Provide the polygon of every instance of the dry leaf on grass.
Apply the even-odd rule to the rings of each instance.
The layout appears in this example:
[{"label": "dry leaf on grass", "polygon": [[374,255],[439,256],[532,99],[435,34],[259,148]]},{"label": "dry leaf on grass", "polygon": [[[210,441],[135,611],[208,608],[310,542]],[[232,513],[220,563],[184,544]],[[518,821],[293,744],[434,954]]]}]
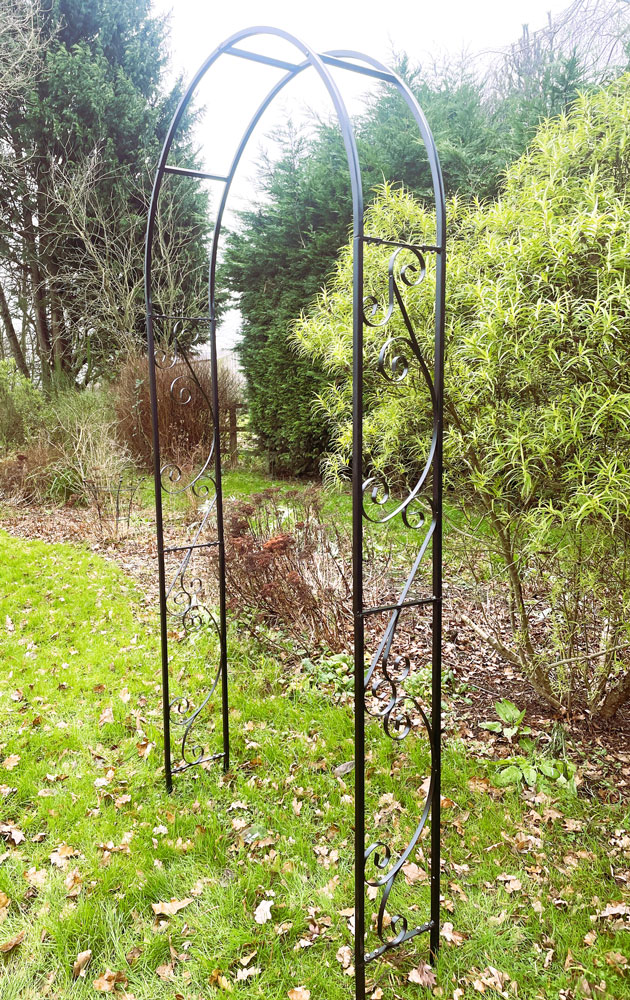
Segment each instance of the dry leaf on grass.
[{"label": "dry leaf on grass", "polygon": [[251,977],[258,975],[261,971],[261,967],[251,966],[253,967],[242,968],[237,971],[236,977],[237,981],[244,981]]},{"label": "dry leaf on grass", "polygon": [[75,898],[81,892],[82,886],[82,878],[78,868],[71,870],[65,878],[64,882],[67,889],[67,898]]},{"label": "dry leaf on grass", "polygon": [[83,977],[84,978],[86,974],[85,970],[92,957],[92,951],[89,949],[80,953],[73,964],[73,978]]},{"label": "dry leaf on grass", "polygon": [[449,943],[453,943],[458,946],[461,945],[466,938],[465,934],[461,932],[455,931],[451,922],[444,922],[440,931],[441,936]]},{"label": "dry leaf on grass", "polygon": [[99,727],[103,727],[105,724],[114,723],[113,708],[110,706],[105,708],[101,715],[99,719]]},{"label": "dry leaf on grass", "polygon": [[15,768],[18,764],[21,759],[19,755],[13,754],[5,758],[2,763],[2,767],[7,770],[11,770]]},{"label": "dry leaf on grass", "polygon": [[433,986],[437,982],[435,974],[431,966],[426,963],[421,963],[418,967],[412,970],[408,975],[408,981],[423,986]]},{"label": "dry leaf on grass", "polygon": [[597,919],[607,919],[611,917],[616,917],[630,915],[630,906],[620,902],[608,904],[605,909],[590,917],[591,921],[595,921]]},{"label": "dry leaf on grass", "polygon": [[124,989],[127,985],[127,978],[123,972],[114,972],[106,968],[106,971],[93,982],[94,989],[99,992],[104,993],[114,993],[117,985],[121,985]]},{"label": "dry leaf on grass", "polygon": [[156,969],[156,973],[159,978],[164,981],[170,981],[174,980],[175,976],[174,969],[174,964],[173,962],[167,963],[157,967]]},{"label": "dry leaf on grass", "polygon": [[522,883],[516,876],[504,873],[496,877],[497,882],[503,883],[505,890],[510,894],[520,891],[522,888]]},{"label": "dry leaf on grass", "polygon": [[151,904],[153,911],[156,915],[172,916],[192,902],[192,898],[187,898],[183,900],[177,900],[173,898],[168,902],[160,902]]},{"label": "dry leaf on grass", "polygon": [[[473,980],[472,985],[477,992],[486,993],[486,987],[490,988],[507,1000],[509,1000],[509,995],[507,988],[512,981],[510,975],[499,970],[492,966],[488,966]],[[478,970],[473,970],[474,975]]]},{"label": "dry leaf on grass", "polygon": [[62,869],[67,868],[70,858],[79,854],[80,853],[71,846],[64,843],[59,846],[50,856],[50,861],[53,865]]},{"label": "dry leaf on grass", "polygon": [[311,992],[307,988],[301,987],[294,987],[288,991],[289,1000],[310,1000]]},{"label": "dry leaf on grass", "polygon": [[623,971],[623,967],[628,964],[628,959],[624,954],[617,952],[611,951],[605,954],[605,959],[606,963],[613,968],[617,969],[619,971]]},{"label": "dry leaf on grass", "polygon": [[354,975],[354,968],[352,963],[353,956],[351,948],[347,945],[343,945],[338,950],[336,954],[336,960],[341,963],[345,975]]},{"label": "dry leaf on grass", "polygon": [[414,862],[409,862],[401,867],[408,885],[413,885],[419,881],[424,881],[428,880],[428,875],[425,870],[421,868]]},{"label": "dry leaf on grass", "polygon": [[28,883],[35,888],[41,888],[46,884],[48,875],[47,871],[43,869],[38,871],[35,867],[31,867],[24,872],[24,876]]},{"label": "dry leaf on grass", "polygon": [[271,900],[263,900],[257,907],[254,914],[255,922],[262,925],[269,921],[271,918],[271,908],[273,904]]},{"label": "dry leaf on grass", "polygon": [[11,939],[0,944],[0,953],[4,954],[8,954],[15,948],[21,944],[26,934],[25,929]]},{"label": "dry leaf on grass", "polygon": [[0,823],[0,837],[3,837],[7,842],[11,842],[17,847],[21,842],[25,841],[25,837],[24,833],[12,824]]}]

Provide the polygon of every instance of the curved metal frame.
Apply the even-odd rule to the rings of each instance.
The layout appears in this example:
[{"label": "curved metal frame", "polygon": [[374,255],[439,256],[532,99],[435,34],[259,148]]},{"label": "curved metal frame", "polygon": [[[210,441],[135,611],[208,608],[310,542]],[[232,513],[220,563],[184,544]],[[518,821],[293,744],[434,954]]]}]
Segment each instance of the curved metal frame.
[{"label": "curved metal frame", "polygon": [[[446,226],[444,189],[437,150],[423,112],[405,82],[376,59],[348,49],[316,53],[293,35],[271,27],[253,27],[236,33],[216,48],[196,73],[173,118],[159,160],[149,208],[145,252],[145,295],[153,437],[156,519],[160,597],[165,774],[169,792],[174,772],[207,760],[202,747],[193,748],[193,759],[187,759],[187,740],[196,719],[220,681],[222,701],[223,751],[210,757],[222,759],[225,771],[229,766],[229,730],[225,575],[216,335],[216,264],[224,211],[234,176],[251,135],[268,106],[289,82],[310,66],[316,71],[330,95],[341,128],[349,166],[353,208],[353,439],[352,464],[355,752],[355,997],[364,1000],[366,964],[424,931],[430,932],[430,954],[433,961],[439,948],[442,569],[442,469],[445,249]],[[434,245],[416,246],[365,235],[360,167],[355,138],[347,109],[328,66],[382,80],[396,87],[415,119],[429,159],[435,199],[436,236]],[[388,338],[380,351],[378,372],[391,383],[403,380],[415,362],[430,393],[433,420],[431,442],[425,467],[407,497],[388,511],[389,490],[373,476],[363,479],[363,326],[385,327],[396,310],[400,311],[408,336]],[[209,279],[209,313],[202,317],[168,317],[153,311],[151,277],[153,239],[160,188],[166,173],[224,182],[212,242]],[[176,130],[199,83],[213,64],[223,55],[254,61],[286,70],[256,110],[240,141],[226,177],[168,165],[167,161]],[[365,712],[381,719],[387,735],[402,741],[412,729],[412,710],[426,730],[431,752],[431,777],[423,812],[411,841],[394,861],[390,847],[382,842],[365,845]],[[200,323],[210,325],[212,400],[206,400],[213,420],[213,444],[202,471],[181,486],[182,472],[174,463],[161,464],[157,410],[156,367],[173,367],[180,356],[186,369],[171,381],[171,396],[185,406],[192,401],[191,385],[201,389],[174,328],[175,357],[156,354],[154,325],[175,320],[188,327]],[[382,523],[400,516],[409,529],[425,529],[422,543],[397,603],[366,609],[363,597],[363,518]],[[219,666],[209,692],[200,706],[190,712],[186,699],[169,700],[168,631],[169,618],[176,618],[186,630],[213,624],[219,636]],[[430,721],[420,704],[403,689],[411,665],[407,656],[391,655],[399,619],[406,609],[430,605],[432,616],[432,705]],[[410,928],[404,915],[390,917],[390,936],[386,936],[386,906],[394,881],[415,848],[429,815],[431,819],[431,915],[425,923]],[[425,275],[425,255],[436,255],[435,340],[432,374],[424,359],[404,303],[405,288],[420,284]],[[181,546],[164,547],[162,492],[180,492],[187,488],[208,500],[193,541]],[[375,299],[363,301],[363,260],[365,244],[392,246],[384,318],[377,319],[379,304]],[[219,590],[219,622],[201,602],[201,582],[185,578],[196,549],[218,546]],[[291,43],[304,58],[293,64],[238,47],[240,42],[258,35],[271,35]],[[365,885],[381,891],[376,928],[381,945],[365,953]],[[389,611],[387,628],[366,672],[364,622],[368,616]],[[409,597],[419,566],[430,547],[432,566],[431,595],[416,599]],[[182,764],[174,768],[171,756],[171,722],[183,725]],[[165,553],[184,553],[171,582],[167,588]],[[212,509],[217,515],[217,538],[200,542]],[[428,527],[418,506],[423,499],[432,510]],[[410,253],[412,261],[401,268],[398,257]],[[368,878],[367,865],[373,866],[374,874]],[[365,504],[368,493],[372,514]]]}]

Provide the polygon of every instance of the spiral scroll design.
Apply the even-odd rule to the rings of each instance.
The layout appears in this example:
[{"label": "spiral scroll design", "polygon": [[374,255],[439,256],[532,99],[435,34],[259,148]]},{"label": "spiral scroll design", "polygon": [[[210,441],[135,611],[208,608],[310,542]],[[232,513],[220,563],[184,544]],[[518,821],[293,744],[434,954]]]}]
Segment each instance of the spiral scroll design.
[{"label": "spiral scroll design", "polygon": [[[398,248],[389,256],[387,294],[384,304],[372,295],[364,301],[364,323],[373,328],[387,328],[397,308],[406,328],[406,335],[395,334],[384,340],[378,354],[377,370],[380,375],[393,389],[416,371],[427,389],[432,411],[432,432],[426,460],[418,479],[402,500],[394,500],[388,483],[378,471],[367,477],[362,484],[364,518],[374,523],[384,524],[399,516],[405,527],[422,535],[422,541],[397,603],[393,606],[383,635],[364,678],[365,708],[367,714],[381,722],[385,735],[399,744],[419,725],[427,736],[432,762],[435,754],[434,736],[428,716],[420,702],[404,688],[411,672],[411,660],[405,653],[394,655],[392,651],[400,618],[407,604],[423,603],[409,598],[417,573],[437,526],[436,513],[427,492],[428,481],[432,472],[437,445],[438,415],[433,379],[423,356],[404,301],[405,290],[419,286],[427,275],[422,249],[406,246]],[[365,958],[367,962],[431,927],[430,923],[411,926],[406,916],[397,912],[386,921],[388,900],[402,868],[414,852],[429,817],[434,790],[434,767],[417,825],[404,850],[394,852],[386,837],[371,843],[364,852],[364,879],[367,886],[378,890],[378,907],[376,917],[376,933],[381,944]],[[413,260],[403,264],[404,254],[411,254]]]},{"label": "spiral scroll design", "polygon": [[[433,463],[437,444],[438,426],[437,401],[432,377],[420,347],[404,301],[404,289],[419,287],[426,277],[426,264],[421,249],[417,247],[406,246],[397,248],[390,257],[388,268],[387,299],[385,304],[381,304],[376,296],[371,295],[364,300],[363,317],[364,323],[373,328],[386,328],[398,307],[406,328],[407,336],[396,335],[387,338],[380,348],[377,364],[378,373],[389,383],[395,386],[407,379],[414,366],[418,369],[428,390],[432,409],[432,432],[427,458],[418,479],[405,498],[396,504],[393,510],[387,508],[391,496],[388,484],[375,474],[363,482],[363,512],[366,519],[376,523],[385,523],[401,515],[407,527],[422,527],[424,521],[414,524],[414,519],[406,516],[407,509],[414,506],[427,482]],[[411,253],[413,260],[403,265],[401,255]]]},{"label": "spiral scroll design", "polygon": [[[160,317],[160,346],[154,353],[155,367],[170,374],[169,397],[179,407],[195,406],[200,400],[208,414],[212,429],[212,444],[200,466],[191,474],[185,473],[177,461],[168,459],[160,467],[160,483],[163,494],[177,496],[188,492],[200,502],[201,517],[190,539],[181,546],[175,546],[169,551],[178,552],[178,560],[170,576],[170,583],[165,590],[166,615],[177,630],[180,641],[195,632],[210,628],[215,632],[220,644],[221,638],[219,623],[205,601],[203,579],[192,569],[197,552],[218,543],[205,540],[210,519],[215,512],[217,497],[216,484],[210,470],[214,459],[215,419],[212,404],[190,361],[186,344],[193,345],[210,322],[207,317]],[[170,701],[168,712],[171,724],[181,730],[179,753],[180,762],[172,767],[173,773],[219,758],[223,754],[210,754],[193,737],[193,730],[201,714],[214,694],[220,679],[222,669],[220,661],[208,689],[200,703],[195,706],[186,695],[179,695]]]}]

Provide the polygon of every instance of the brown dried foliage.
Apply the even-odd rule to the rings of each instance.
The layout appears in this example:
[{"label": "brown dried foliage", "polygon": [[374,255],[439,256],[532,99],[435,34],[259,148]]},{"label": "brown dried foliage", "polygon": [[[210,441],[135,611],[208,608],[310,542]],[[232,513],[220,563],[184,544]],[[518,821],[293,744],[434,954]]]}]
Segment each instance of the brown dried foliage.
[{"label": "brown dried foliage", "polygon": [[[159,427],[162,459],[187,467],[209,450],[212,441],[213,425],[209,404],[212,399],[212,384],[209,361],[204,359],[192,359],[189,366],[183,361],[178,361],[170,367],[156,367],[156,379]],[[136,350],[128,354],[119,371],[115,393],[115,406],[118,424],[118,434],[135,460],[144,467],[150,467],[152,460],[152,432],[148,372],[146,355]],[[240,401],[240,382],[232,370],[219,365],[219,408],[222,419],[230,405]]]},{"label": "brown dried foliage", "polygon": [[21,452],[0,460],[0,498],[18,501],[32,502],[38,500],[45,494],[50,484],[51,474],[50,469],[56,456],[54,450],[49,446],[43,443],[35,442],[27,447]]},{"label": "brown dried foliage", "polygon": [[[303,490],[268,489],[245,500],[228,501],[225,512],[226,578],[229,607],[243,620],[278,628],[302,648],[323,647],[333,652],[348,651],[352,629],[351,537],[343,525],[324,518],[321,489],[314,487]],[[370,560],[371,571],[364,583],[368,591],[376,591],[377,581],[382,579],[387,559]]]}]

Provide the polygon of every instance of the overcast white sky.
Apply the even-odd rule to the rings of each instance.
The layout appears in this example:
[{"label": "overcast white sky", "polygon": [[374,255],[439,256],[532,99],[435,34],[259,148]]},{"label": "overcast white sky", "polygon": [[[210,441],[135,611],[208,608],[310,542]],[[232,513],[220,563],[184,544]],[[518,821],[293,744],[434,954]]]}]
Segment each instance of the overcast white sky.
[{"label": "overcast white sky", "polygon": [[[155,10],[171,13],[171,54],[173,69],[189,80],[197,68],[218,44],[234,32],[253,25],[268,25],[288,30],[319,51],[336,48],[354,48],[390,63],[392,51],[406,51],[413,61],[426,64],[434,57],[496,50],[518,39],[526,22],[532,32],[546,24],[548,10],[554,15],[566,8],[571,0],[401,0],[313,0],[308,5],[295,0],[269,0],[265,3],[245,0],[230,3],[225,0],[155,0]],[[204,127],[199,132],[208,171],[222,173],[253,109],[282,71],[224,56],[209,72],[199,90],[199,100],[207,109]],[[259,144],[276,123],[291,114],[297,118],[304,104],[327,115],[330,111],[328,98],[311,70],[290,86],[263,120],[251,147],[250,166]],[[368,85],[365,79],[338,71],[337,80],[351,109],[357,106],[358,96]],[[271,38],[248,39],[249,47],[293,61],[296,53],[283,43]],[[246,191],[242,181],[238,193]],[[241,177],[248,172],[245,163]]]},{"label": "overcast white sky", "polygon": [[[298,0],[217,2],[212,0],[154,0],[155,11],[171,13],[171,57],[173,72],[182,72],[187,82],[212,50],[232,33],[254,25],[270,25],[292,33],[317,50],[352,48],[390,63],[392,51],[405,51],[413,62],[426,65],[447,55],[473,54],[501,49],[520,37],[524,23],[533,31],[545,26],[548,10],[554,16],[567,7],[571,0],[403,0],[312,0],[308,5]],[[236,145],[259,101],[284,71],[225,56],[207,74],[196,96],[207,111],[198,135],[205,169],[218,174],[226,173]],[[230,204],[232,209],[243,207],[255,193],[255,164],[261,145],[270,148],[265,136],[289,116],[298,121],[306,107],[325,116],[331,112],[330,100],[312,70],[306,72],[286,89],[263,118],[250,143],[234,183]],[[335,77],[351,111],[358,108],[369,81],[339,70]],[[295,50],[272,38],[249,39],[242,46],[294,62]],[[236,316],[223,325],[223,347],[228,347],[234,337]],[[210,184],[214,205],[221,191],[217,185]]]}]

